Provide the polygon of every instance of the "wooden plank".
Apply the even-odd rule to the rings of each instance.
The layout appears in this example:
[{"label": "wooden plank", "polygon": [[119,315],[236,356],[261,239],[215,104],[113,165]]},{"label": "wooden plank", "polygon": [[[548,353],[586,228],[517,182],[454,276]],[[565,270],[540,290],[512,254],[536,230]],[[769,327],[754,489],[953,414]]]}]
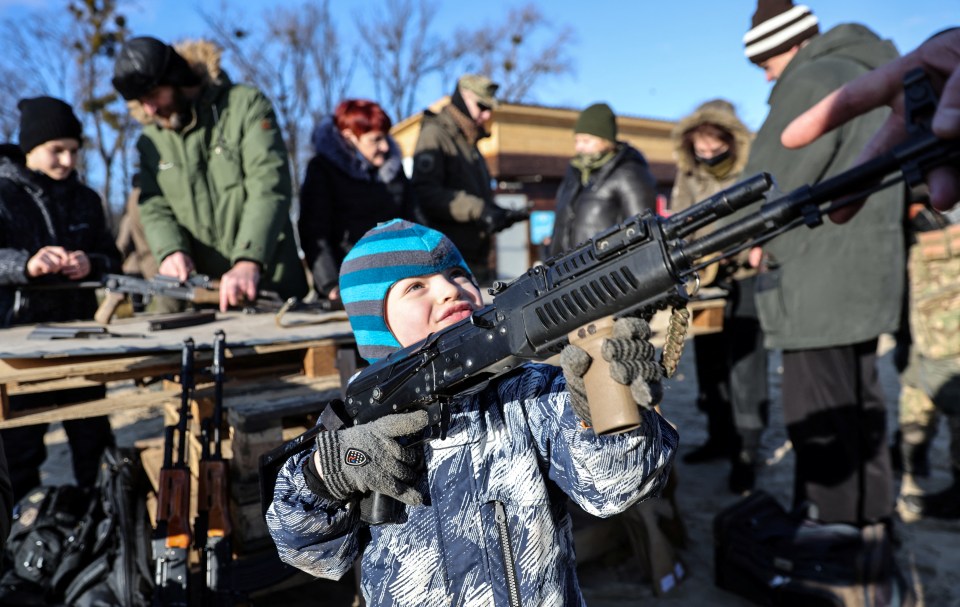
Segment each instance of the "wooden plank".
[{"label": "wooden plank", "polygon": [[57,407],[32,409],[28,411],[8,413],[9,417],[0,420],[0,429],[25,426],[74,419],[80,419],[102,415],[108,415],[117,411],[139,408],[156,407],[162,406],[169,399],[174,396],[160,392],[149,392],[136,394],[126,394],[121,398],[109,397],[102,399]]},{"label": "wooden plank", "polygon": [[10,418],[10,411],[9,400],[7,390],[7,385],[4,383],[0,383],[0,420],[4,420]]},{"label": "wooden plank", "polygon": [[311,347],[306,350],[303,360],[303,373],[308,377],[317,377],[325,375],[331,375],[337,373],[336,359],[337,347],[334,343],[316,347]]},{"label": "wooden plank", "polygon": [[[132,353],[128,355],[98,356],[76,356],[37,358],[0,358],[0,383],[48,381],[74,377],[90,378],[102,382],[150,376],[168,375],[180,371],[180,353]],[[339,343],[350,343],[348,338],[326,338],[315,340],[234,347],[228,348],[228,359],[254,358],[269,354],[301,351],[316,347],[333,346]],[[212,355],[208,350],[196,352],[196,366],[209,366]]]}]

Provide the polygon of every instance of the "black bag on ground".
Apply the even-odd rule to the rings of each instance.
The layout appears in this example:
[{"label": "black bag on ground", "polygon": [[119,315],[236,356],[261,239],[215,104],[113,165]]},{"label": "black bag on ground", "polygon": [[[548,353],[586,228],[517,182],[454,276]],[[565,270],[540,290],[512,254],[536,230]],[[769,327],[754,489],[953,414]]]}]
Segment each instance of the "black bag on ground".
[{"label": "black bag on ground", "polygon": [[150,604],[153,583],[150,562],[150,525],[146,510],[143,470],[136,451],[109,448],[103,455],[96,487],[85,491],[71,485],[37,488],[20,501],[15,508],[13,525],[4,553],[4,574],[0,581],[0,606],[65,604],[83,607],[118,605],[137,607]]},{"label": "black bag on ground", "polygon": [[810,520],[801,515],[789,513],[767,492],[757,491],[719,513],[714,520],[715,564],[715,585],[744,597],[757,604],[784,607],[909,607],[915,604],[914,597],[897,569],[888,532],[882,523],[860,528],[845,524],[825,524]]}]

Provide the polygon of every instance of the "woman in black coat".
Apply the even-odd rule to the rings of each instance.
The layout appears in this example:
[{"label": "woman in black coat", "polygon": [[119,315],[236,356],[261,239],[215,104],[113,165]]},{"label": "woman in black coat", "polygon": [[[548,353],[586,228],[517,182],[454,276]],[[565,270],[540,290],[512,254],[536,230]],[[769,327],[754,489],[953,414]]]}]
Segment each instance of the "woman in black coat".
[{"label": "woman in black coat", "polygon": [[[82,127],[69,105],[59,99],[42,97],[20,100],[20,146],[25,154],[25,164],[9,158],[0,158],[0,326],[55,321],[92,319],[98,303],[93,289],[35,289],[30,287],[97,279],[105,272],[119,272],[121,260],[107,225],[100,197],[76,178],[75,165],[82,138]],[[40,483],[39,468],[46,456],[43,439],[46,424],[0,430],[12,480],[14,496],[18,499]],[[103,416],[63,422],[73,456],[73,468],[78,486],[89,486],[94,483],[103,449],[115,441],[107,418]],[[104,397],[104,386],[10,396],[11,410],[75,403]]]},{"label": "woman in black coat", "polygon": [[399,148],[389,134],[391,121],[382,108],[373,101],[350,99],[340,103],[333,114],[322,121],[315,131],[313,138],[316,154],[309,163],[300,195],[299,237],[319,295],[335,300],[339,298],[338,282],[340,266],[347,253],[365,232],[382,222],[398,217],[417,221],[412,191],[402,168]]}]

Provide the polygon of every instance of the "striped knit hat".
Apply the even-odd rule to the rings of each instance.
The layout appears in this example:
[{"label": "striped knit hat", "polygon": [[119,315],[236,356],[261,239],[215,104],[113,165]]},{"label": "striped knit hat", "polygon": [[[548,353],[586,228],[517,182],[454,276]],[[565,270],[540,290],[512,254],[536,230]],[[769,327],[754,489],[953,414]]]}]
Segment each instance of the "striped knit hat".
[{"label": "striped knit hat", "polygon": [[752,62],[759,65],[771,58],[788,51],[796,45],[819,33],[818,19],[806,5],[793,5],[792,0],[759,0],[757,9],[752,18],[752,27],[743,38],[746,57]]},{"label": "striped knit hat", "polygon": [[387,326],[385,316],[385,302],[388,291],[396,282],[410,277],[430,275],[457,265],[470,272],[460,252],[449,238],[438,231],[400,219],[393,219],[370,230],[357,242],[344,259],[340,273],[340,295],[346,309],[360,354],[371,364],[400,349],[401,345]]}]

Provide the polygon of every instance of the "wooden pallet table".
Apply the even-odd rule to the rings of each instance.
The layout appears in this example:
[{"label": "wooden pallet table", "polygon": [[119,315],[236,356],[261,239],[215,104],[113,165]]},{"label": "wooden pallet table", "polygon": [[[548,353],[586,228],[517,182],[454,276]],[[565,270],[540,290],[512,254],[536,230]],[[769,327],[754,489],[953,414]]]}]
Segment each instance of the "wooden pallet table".
[{"label": "wooden pallet table", "polygon": [[[0,330],[0,428],[95,416],[129,408],[159,406],[176,396],[171,391],[143,388],[135,392],[78,404],[19,412],[9,410],[10,396],[96,385],[123,380],[154,380],[179,374],[183,339],[191,336],[197,345],[196,367],[198,371],[210,364],[214,332],[219,329],[226,333],[228,363],[232,377],[261,377],[300,373],[310,378],[335,373],[337,350],[352,345],[353,337],[344,313],[287,315],[287,321],[295,324],[286,328],[278,327],[272,315],[250,315],[230,312],[218,315],[216,321],[196,326],[153,332],[148,330],[147,317],[122,320],[108,326],[111,337],[39,340],[28,339],[35,327],[23,326]],[[92,326],[88,323],[67,323],[70,327]]]}]

